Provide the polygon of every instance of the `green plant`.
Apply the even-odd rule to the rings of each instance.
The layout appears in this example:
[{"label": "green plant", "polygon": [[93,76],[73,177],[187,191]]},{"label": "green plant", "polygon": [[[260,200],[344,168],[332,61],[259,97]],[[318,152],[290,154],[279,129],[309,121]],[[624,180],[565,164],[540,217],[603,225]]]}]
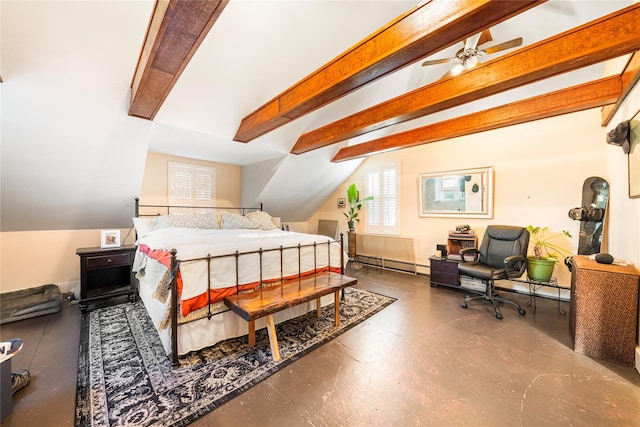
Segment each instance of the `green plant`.
[{"label": "green plant", "polygon": [[363,202],[373,199],[373,196],[364,197],[361,201],[359,198],[359,193],[354,182],[347,188],[347,201],[349,205],[349,210],[343,213],[347,219],[349,230],[355,230],[355,222],[359,222],[358,213],[362,206]]},{"label": "green plant", "polygon": [[563,230],[562,233],[559,233],[551,235],[547,235],[548,227],[535,227],[530,225],[526,227],[531,236],[531,240],[534,244],[534,256],[536,259],[553,258],[557,260],[572,255],[569,251],[549,241],[550,240],[563,235],[567,237],[572,238],[571,234],[567,230]]}]

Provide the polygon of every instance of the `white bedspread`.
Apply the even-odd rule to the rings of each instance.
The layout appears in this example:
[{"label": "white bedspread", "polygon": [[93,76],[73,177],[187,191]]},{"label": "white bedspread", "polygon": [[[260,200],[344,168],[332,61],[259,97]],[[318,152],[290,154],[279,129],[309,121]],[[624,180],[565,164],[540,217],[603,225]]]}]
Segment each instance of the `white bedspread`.
[{"label": "white bedspread", "polygon": [[[283,277],[288,277],[326,267],[328,256],[332,268],[340,268],[340,246],[337,242],[330,245],[330,256],[327,241],[332,240],[325,236],[276,230],[222,230],[175,228],[167,228],[153,231],[137,241],[138,245],[146,245],[153,250],[167,250],[176,249],[178,258],[181,262],[180,269],[183,285],[181,300],[185,301],[206,293],[208,288],[208,269],[206,261],[187,261],[198,258],[254,251],[261,248],[265,250],[283,247],[297,247],[284,250],[281,269],[280,251],[264,252],[262,256],[262,278],[260,268],[260,259],[258,254],[241,255],[238,260],[238,277],[236,278],[235,256],[211,260],[211,289],[228,288],[240,284],[246,284]],[[298,245],[308,245],[318,243],[315,252],[313,247],[300,248],[300,262],[298,258]]]}]

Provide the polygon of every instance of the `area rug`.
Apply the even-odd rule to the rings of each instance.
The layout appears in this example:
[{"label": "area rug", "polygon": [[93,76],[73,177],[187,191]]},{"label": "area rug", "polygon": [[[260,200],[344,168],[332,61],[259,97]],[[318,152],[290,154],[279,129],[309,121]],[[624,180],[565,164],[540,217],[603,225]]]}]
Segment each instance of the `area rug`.
[{"label": "area rug", "polygon": [[190,353],[182,359],[179,367],[172,367],[142,302],[128,303],[94,310],[83,314],[79,354],[76,405],[76,425],[97,427],[117,425],[154,426],[183,426],[193,422],[325,343],[372,316],[393,302],[393,298],[354,288],[347,288],[340,309],[340,326],[335,328],[333,304],[323,308],[321,319],[314,311],[277,325],[277,334],[282,359],[277,362],[272,360],[266,328],[256,331],[256,347],[248,347],[246,336],[227,340],[205,349]]}]

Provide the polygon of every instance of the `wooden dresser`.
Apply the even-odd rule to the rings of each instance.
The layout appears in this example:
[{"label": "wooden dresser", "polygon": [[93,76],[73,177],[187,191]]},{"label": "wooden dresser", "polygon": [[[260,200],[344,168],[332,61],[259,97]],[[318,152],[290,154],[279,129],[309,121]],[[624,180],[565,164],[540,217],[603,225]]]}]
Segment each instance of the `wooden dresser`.
[{"label": "wooden dresser", "polygon": [[599,263],[587,256],[573,256],[570,310],[570,329],[575,351],[583,354],[632,366],[634,361],[638,322],[639,273],[634,267]]}]

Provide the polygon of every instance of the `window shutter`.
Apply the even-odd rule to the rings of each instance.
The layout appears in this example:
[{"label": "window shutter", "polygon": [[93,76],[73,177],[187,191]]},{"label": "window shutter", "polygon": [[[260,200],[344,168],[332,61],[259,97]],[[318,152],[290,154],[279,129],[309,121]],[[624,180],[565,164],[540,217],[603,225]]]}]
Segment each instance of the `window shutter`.
[{"label": "window shutter", "polygon": [[399,161],[386,164],[365,166],[365,191],[366,195],[374,195],[373,200],[369,201],[365,204],[365,232],[380,234],[400,234],[400,227],[398,215],[399,209]]},{"label": "window shutter", "polygon": [[[215,182],[216,172],[215,168],[187,164],[169,161],[168,164],[168,173],[169,205],[178,206],[215,206]],[[176,212],[175,208],[172,212]]]}]

